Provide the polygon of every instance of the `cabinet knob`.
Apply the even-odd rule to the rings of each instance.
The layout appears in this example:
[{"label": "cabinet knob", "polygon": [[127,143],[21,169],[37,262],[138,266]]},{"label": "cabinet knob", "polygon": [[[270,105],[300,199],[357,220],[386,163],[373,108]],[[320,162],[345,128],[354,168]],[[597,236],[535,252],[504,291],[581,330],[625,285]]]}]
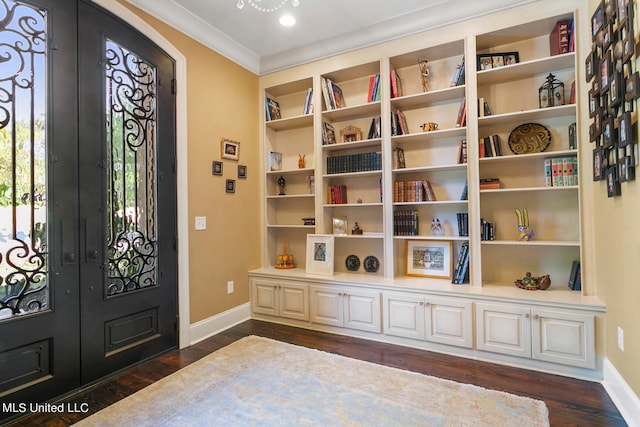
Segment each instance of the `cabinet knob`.
[{"label": "cabinet knob", "polygon": [[419,305],[422,306],[424,306],[424,302],[422,301],[420,301]]},{"label": "cabinet knob", "polygon": [[430,306],[430,302],[425,302],[424,306],[425,305],[426,306]]},{"label": "cabinet knob", "polygon": [[536,320],[540,319],[539,318],[539,314],[538,316],[537,314],[532,317]]},{"label": "cabinet knob", "polygon": [[527,314],[525,314],[525,318],[528,318],[526,319],[530,318],[530,316],[527,312]]}]

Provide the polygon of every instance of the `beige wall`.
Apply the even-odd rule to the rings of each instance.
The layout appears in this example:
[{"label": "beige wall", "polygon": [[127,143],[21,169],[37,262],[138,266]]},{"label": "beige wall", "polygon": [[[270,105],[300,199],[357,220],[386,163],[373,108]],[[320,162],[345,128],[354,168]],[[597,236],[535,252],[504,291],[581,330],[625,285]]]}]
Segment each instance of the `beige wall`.
[{"label": "beige wall", "polygon": [[[256,76],[198,43],[124,3],[160,32],[186,56],[188,68],[188,122],[190,242],[190,280],[191,322],[194,323],[249,301],[247,271],[259,266],[259,193],[258,80]],[[605,184],[588,180],[592,172],[589,162],[584,162],[582,181],[585,213],[584,240],[594,248],[585,252],[584,272],[589,294],[596,294],[607,306],[607,318],[605,326],[605,354],[636,394],[640,396],[640,371],[637,367],[637,356],[640,352],[640,257],[640,169],[639,180],[623,184],[621,198],[607,198]],[[249,166],[249,179],[238,181],[235,195],[224,194],[224,178],[236,178],[236,162],[224,161],[224,177],[211,177],[211,160],[220,160],[219,143],[222,137],[241,141],[240,162]],[[207,216],[208,230],[193,232],[193,217]],[[580,38],[583,47],[579,52],[578,64],[582,64],[590,38],[584,33]],[[621,352],[617,346],[617,326],[624,330],[625,349]],[[236,292],[230,296],[226,294],[226,280],[236,280]],[[582,135],[588,135],[589,119],[583,115],[580,121]],[[600,1],[588,0],[590,14]],[[588,85],[582,85],[582,100],[586,99]],[[583,17],[581,21],[586,32],[589,17]],[[590,146],[584,152],[589,153]]]},{"label": "beige wall", "polygon": [[[260,266],[259,231],[259,128],[258,77],[199,43],[122,1],[120,2],[156,29],[185,56],[187,61],[188,173],[189,188],[178,191],[188,191],[189,207],[189,231],[190,320],[192,324],[248,302],[249,290],[247,271]],[[223,176],[211,176],[212,160],[220,160],[220,142],[222,138],[240,142],[240,162],[224,160]],[[207,230],[194,231],[194,216],[207,216]],[[248,165],[248,179],[237,180],[237,164]],[[225,179],[236,179],[236,194],[225,194]],[[227,295],[227,283],[230,279],[235,282],[235,293]]]},{"label": "beige wall", "polygon": [[[593,213],[590,224],[585,224],[593,229],[595,245],[593,264],[593,270],[596,286],[596,295],[607,305],[607,317],[605,329],[605,340],[606,356],[636,394],[640,397],[640,370],[638,366],[638,355],[640,351],[640,224],[639,216],[640,207],[640,173],[637,181],[622,183],[622,197],[608,198],[605,183],[583,180],[585,192],[592,198]],[[617,345],[617,326],[624,330],[624,351],[620,350]],[[589,0],[589,13],[592,15],[600,1]],[[588,120],[584,120],[582,131],[584,136],[585,130]],[[584,87],[583,94],[585,99],[588,88]],[[638,140],[638,125],[634,129]],[[590,166],[589,173],[593,173]]]}]

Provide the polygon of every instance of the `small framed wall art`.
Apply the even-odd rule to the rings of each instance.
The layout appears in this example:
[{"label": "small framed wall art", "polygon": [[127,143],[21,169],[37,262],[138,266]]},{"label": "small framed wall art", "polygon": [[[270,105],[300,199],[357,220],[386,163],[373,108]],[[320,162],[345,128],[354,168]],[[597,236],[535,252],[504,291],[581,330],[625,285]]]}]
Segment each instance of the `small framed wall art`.
[{"label": "small framed wall art", "polygon": [[233,160],[238,161],[239,159],[239,142],[230,140],[223,138],[221,142],[221,157],[225,159]]},{"label": "small framed wall art", "polygon": [[223,162],[217,161],[213,161],[212,164],[212,174],[217,176],[221,176],[223,173]]},{"label": "small framed wall art", "polygon": [[245,165],[238,165],[238,178],[241,179],[246,179],[247,177],[247,166]]}]

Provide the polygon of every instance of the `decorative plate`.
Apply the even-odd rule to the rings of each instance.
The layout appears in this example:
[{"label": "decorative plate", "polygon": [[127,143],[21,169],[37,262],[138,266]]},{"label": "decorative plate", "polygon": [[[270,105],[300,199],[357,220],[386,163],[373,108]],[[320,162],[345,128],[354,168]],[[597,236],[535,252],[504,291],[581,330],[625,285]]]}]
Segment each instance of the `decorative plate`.
[{"label": "decorative plate", "polygon": [[551,141],[551,133],[545,126],[535,123],[527,123],[516,127],[510,134],[508,140],[508,144],[511,151],[515,154],[527,154],[543,152],[547,149]]},{"label": "decorative plate", "polygon": [[364,261],[363,265],[366,272],[373,273],[377,272],[379,268],[379,260],[374,256],[367,256]]},{"label": "decorative plate", "polygon": [[360,266],[360,260],[358,256],[354,255],[350,255],[346,257],[345,264],[348,271],[357,271]]}]

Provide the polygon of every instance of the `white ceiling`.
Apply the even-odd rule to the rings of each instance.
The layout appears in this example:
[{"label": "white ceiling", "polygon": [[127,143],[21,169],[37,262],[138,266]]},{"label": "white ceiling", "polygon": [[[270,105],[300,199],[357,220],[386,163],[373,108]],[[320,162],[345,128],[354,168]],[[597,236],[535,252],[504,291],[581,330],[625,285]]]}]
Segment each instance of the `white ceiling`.
[{"label": "white ceiling", "polygon": [[[174,27],[257,74],[263,74],[426,30],[521,4],[530,3],[538,0],[302,0],[297,8],[289,3],[276,12],[266,13],[256,10],[245,0],[245,7],[241,10],[236,7],[237,0],[126,0],[131,4]],[[296,17],[297,22],[294,27],[284,28],[278,22],[279,16],[287,11]],[[265,7],[279,4],[282,0],[253,0]]]}]

